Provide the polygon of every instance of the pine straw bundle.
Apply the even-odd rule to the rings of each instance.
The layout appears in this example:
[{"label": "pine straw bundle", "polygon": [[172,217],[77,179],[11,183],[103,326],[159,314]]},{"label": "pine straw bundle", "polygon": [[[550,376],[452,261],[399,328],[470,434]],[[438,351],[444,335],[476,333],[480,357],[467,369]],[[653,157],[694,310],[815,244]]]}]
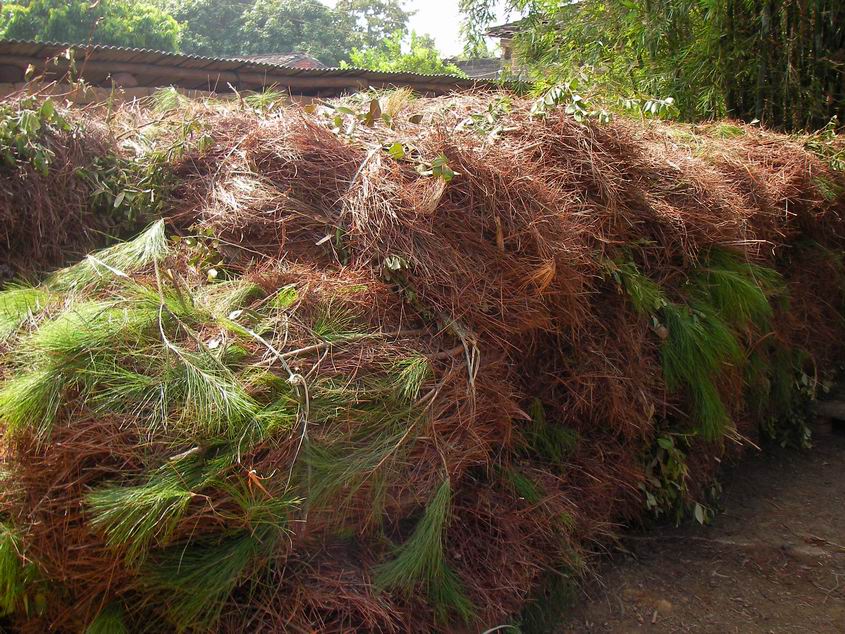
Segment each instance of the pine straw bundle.
[{"label": "pine straw bundle", "polygon": [[484,629],[513,619],[548,570],[582,571],[584,559],[622,523],[651,514],[703,517],[716,462],[764,430],[779,440],[795,432],[795,378],[841,353],[845,288],[841,259],[841,180],[794,142],[750,128],[726,140],[708,130],[576,122],[559,112],[533,117],[528,104],[504,97],[410,100],[383,98],[379,122],[356,115],[360,102],[264,115],[213,111],[205,121],[216,143],[172,166],[177,181],[170,224],[182,237],[168,242],[161,222],[137,238],[56,273],[36,288],[16,288],[0,294],[0,339],[3,350],[0,420],[4,424],[0,602],[21,629],[196,631],[451,631]]}]

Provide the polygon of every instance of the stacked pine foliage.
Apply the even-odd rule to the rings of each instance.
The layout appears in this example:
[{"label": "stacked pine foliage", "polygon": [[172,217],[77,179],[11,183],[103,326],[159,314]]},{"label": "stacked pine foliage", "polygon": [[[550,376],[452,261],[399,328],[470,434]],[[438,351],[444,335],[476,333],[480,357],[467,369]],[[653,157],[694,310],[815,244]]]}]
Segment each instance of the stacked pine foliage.
[{"label": "stacked pine foliage", "polygon": [[169,213],[132,240],[95,253],[31,286],[11,286],[0,293],[0,422],[3,428],[0,500],[0,606],[11,627],[28,631],[470,631],[536,619],[521,611],[550,573],[579,575],[593,548],[621,524],[656,515],[707,521],[716,464],[765,438],[800,444],[808,440],[803,410],[821,371],[839,359],[844,332],[843,178],[795,140],[746,127],[727,138],[710,128],[581,122],[506,96],[418,100],[396,93],[299,110],[271,104],[191,106],[203,143],[167,157]]},{"label": "stacked pine foliage", "polygon": [[158,169],[164,156],[156,152],[145,152],[145,140],[137,135],[130,145],[121,144],[119,135],[98,117],[86,117],[77,112],[61,111],[54,100],[19,95],[0,102],[0,245],[0,283],[14,276],[33,276],[77,260],[87,252],[120,238],[135,235],[144,225],[148,214],[156,212],[163,188],[166,170]]}]

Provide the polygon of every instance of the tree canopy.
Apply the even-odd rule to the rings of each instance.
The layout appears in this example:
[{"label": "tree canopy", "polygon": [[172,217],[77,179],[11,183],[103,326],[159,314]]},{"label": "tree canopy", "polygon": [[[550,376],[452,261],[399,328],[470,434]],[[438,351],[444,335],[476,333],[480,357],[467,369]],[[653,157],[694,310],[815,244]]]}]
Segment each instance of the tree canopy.
[{"label": "tree canopy", "polygon": [[0,24],[0,37],[6,38],[75,43],[82,42],[173,51],[179,48],[181,32],[180,24],[170,15],[159,7],[147,2],[127,2],[123,0],[100,0],[96,4],[86,0],[31,0],[18,3],[0,5],[2,20]]},{"label": "tree canopy", "polygon": [[443,63],[432,41],[416,34],[410,35],[411,51],[402,54],[402,42],[408,38],[408,22],[412,13],[405,9],[406,0],[339,0],[334,8],[315,0],[62,0],[20,0],[14,3],[0,3],[0,37],[7,38],[74,43],[93,43],[181,52],[218,57],[233,57],[272,53],[300,52],[310,54],[331,66],[353,58],[352,64],[384,69],[409,70],[432,73],[460,71]]},{"label": "tree canopy", "polygon": [[243,15],[242,53],[249,54],[296,51],[312,54],[328,65],[338,65],[355,43],[352,17],[331,9],[317,0],[257,0]]},{"label": "tree canopy", "polygon": [[255,0],[229,0],[225,2],[218,0],[150,0],[177,20],[182,26],[181,50],[188,53],[210,56],[232,56],[241,54],[241,48],[243,29],[243,14],[253,4]]},{"label": "tree canopy", "polygon": [[387,72],[414,72],[428,74],[451,74],[463,76],[463,71],[453,64],[445,62],[440,56],[433,39],[429,36],[421,35],[411,32],[408,50],[403,50],[404,36],[403,31],[397,31],[385,41],[381,47],[360,50],[356,49],[350,53],[349,58],[352,66]]},{"label": "tree canopy", "polygon": [[408,22],[413,13],[404,9],[405,0],[338,0],[336,4],[336,10],[351,17],[354,22],[354,27],[360,48],[379,48],[397,32],[407,33],[408,27]]},{"label": "tree canopy", "polygon": [[334,9],[316,0],[232,0],[228,3],[217,0],[151,0],[172,15],[183,25],[182,48],[185,52],[211,56],[233,56],[294,51],[310,53],[328,65],[337,65],[354,48],[380,47],[384,39],[398,30],[406,32],[410,14],[403,9],[404,0],[378,0],[371,2],[360,0],[340,0]]}]

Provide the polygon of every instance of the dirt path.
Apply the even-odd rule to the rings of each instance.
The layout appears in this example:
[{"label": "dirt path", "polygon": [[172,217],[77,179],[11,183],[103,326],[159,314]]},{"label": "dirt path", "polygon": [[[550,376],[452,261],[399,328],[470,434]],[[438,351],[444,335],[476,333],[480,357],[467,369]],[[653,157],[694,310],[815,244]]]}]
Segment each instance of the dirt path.
[{"label": "dirt path", "polygon": [[667,528],[641,536],[633,535],[624,542],[632,554],[613,558],[601,572],[601,580],[587,588],[587,596],[578,601],[561,633],[693,632],[698,633],[845,633],[845,432],[820,422],[815,431],[815,448],[808,452],[781,451],[749,457],[729,478],[723,500],[724,511],[710,527]]}]

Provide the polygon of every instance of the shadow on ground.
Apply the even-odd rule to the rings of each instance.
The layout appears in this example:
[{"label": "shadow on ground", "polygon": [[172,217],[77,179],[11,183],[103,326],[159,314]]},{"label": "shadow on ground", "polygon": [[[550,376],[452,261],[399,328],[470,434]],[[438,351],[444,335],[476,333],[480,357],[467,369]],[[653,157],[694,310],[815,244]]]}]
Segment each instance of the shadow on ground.
[{"label": "shadow on ground", "polygon": [[784,450],[750,456],[729,476],[723,500],[723,511],[709,527],[664,528],[646,535],[632,535],[623,542],[631,553],[614,557],[602,568],[600,580],[588,585],[560,633],[690,632],[703,633],[824,633],[845,632],[845,431],[820,421],[815,432],[814,449],[804,452]]}]

